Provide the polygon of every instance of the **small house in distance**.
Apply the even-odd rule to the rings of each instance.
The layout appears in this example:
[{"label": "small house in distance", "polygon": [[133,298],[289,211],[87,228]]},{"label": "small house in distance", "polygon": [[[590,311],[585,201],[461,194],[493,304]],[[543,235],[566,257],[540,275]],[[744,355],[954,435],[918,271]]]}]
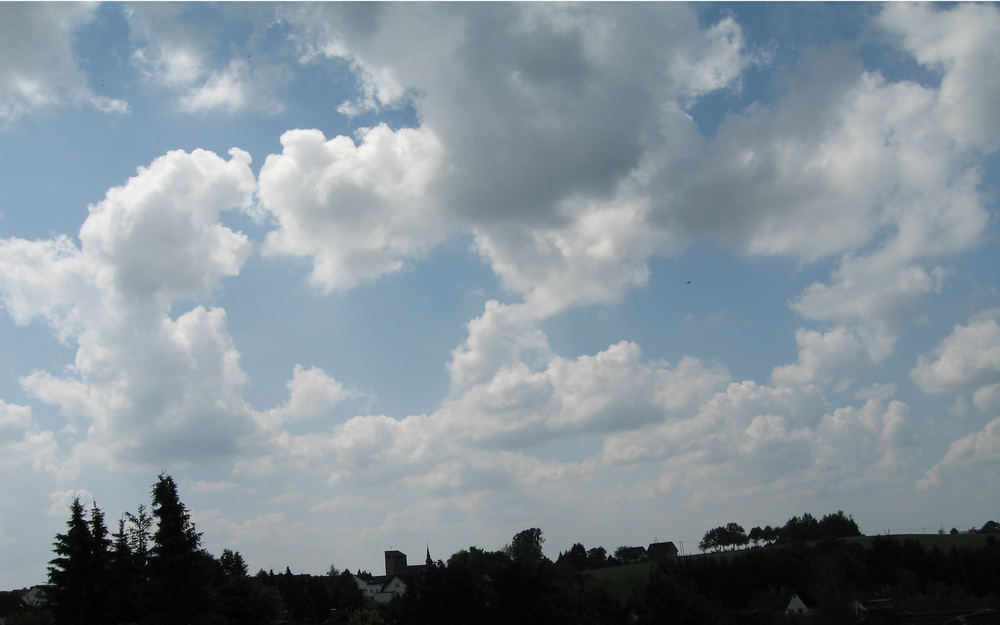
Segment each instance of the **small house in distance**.
[{"label": "small house in distance", "polygon": [[747,609],[763,614],[779,614],[789,616],[808,614],[809,609],[798,595],[794,591],[784,588],[777,589],[773,588],[766,591],[757,591],[752,597]]},{"label": "small house in distance", "polygon": [[669,542],[661,542],[651,543],[646,550],[647,555],[650,560],[667,559],[674,559],[678,557],[678,550],[673,542],[667,541]]},{"label": "small house in distance", "polygon": [[616,550],[616,556],[623,564],[632,564],[646,561],[648,557],[647,551],[645,547],[629,547],[623,546]]},{"label": "small house in distance", "polygon": [[425,564],[421,565],[408,565],[406,554],[396,550],[388,550],[384,552],[385,562],[385,576],[355,576],[355,581],[365,598],[372,600],[378,603],[389,603],[394,597],[404,595],[407,588],[407,581],[424,572],[433,562],[428,549]]}]

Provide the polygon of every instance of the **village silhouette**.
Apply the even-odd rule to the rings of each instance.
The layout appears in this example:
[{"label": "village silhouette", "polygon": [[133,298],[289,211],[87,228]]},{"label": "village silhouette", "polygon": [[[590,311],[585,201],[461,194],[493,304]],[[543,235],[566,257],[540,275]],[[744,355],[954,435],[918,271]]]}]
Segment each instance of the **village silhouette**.
[{"label": "village silhouette", "polygon": [[766,625],[778,623],[940,625],[1000,625],[1000,524],[989,520],[982,527],[931,534],[862,536],[855,519],[841,511],[817,518],[807,512],[778,526],[754,527],[747,533],[736,521],[707,530],[696,554],[682,556],[672,540],[608,550],[576,543],[552,561],[543,554],[544,535],[540,528],[521,529],[504,548],[492,552],[473,545],[436,562],[427,546],[423,564],[410,564],[404,551],[386,549],[384,574],[332,568],[324,575],[259,570],[251,576],[242,554],[226,548],[218,558],[201,548],[201,538],[171,476],[162,473],[153,487],[152,506],[121,515],[115,532],[109,533],[102,509],[73,500],[66,532],[55,537],[47,584],[0,593],[0,621],[3,625],[248,624],[252,625],[504,624],[622,624],[685,623]]}]

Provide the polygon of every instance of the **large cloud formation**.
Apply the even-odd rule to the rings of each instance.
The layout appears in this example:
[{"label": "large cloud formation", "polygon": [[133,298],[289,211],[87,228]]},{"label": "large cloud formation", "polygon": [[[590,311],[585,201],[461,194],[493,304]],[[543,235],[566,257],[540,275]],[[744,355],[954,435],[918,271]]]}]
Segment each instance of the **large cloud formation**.
[{"label": "large cloud formation", "polygon": [[[701,29],[687,7],[649,6],[622,13],[607,7],[483,7],[479,10],[354,6],[306,9],[290,18],[302,26],[305,58],[332,57],[349,61],[363,86],[351,110],[411,102],[421,126],[401,131],[393,141],[365,141],[355,149],[367,158],[307,163],[289,146],[262,177],[262,194],[280,223],[273,251],[312,257],[324,288],[338,288],[391,271],[451,231],[472,231],[479,252],[509,288],[548,316],[573,305],[614,301],[648,278],[648,258],[675,253],[695,237],[709,236],[741,254],[788,256],[806,262],[829,258],[838,262],[829,282],[810,285],[795,302],[795,310],[808,320],[851,325],[876,360],[887,356],[907,319],[926,296],[940,290],[945,273],[938,260],[978,244],[987,221],[971,151],[990,145],[997,131],[985,121],[972,134],[951,124],[927,125],[926,119],[956,119],[954,90],[968,91],[968,107],[989,100],[996,79],[980,71],[991,44],[988,27],[963,30],[963,44],[913,52],[939,14],[927,8],[888,9],[881,21],[921,63],[942,74],[940,88],[886,78],[863,68],[839,47],[807,53],[787,81],[794,87],[770,107],[755,106],[725,120],[712,138],[702,137],[687,110],[708,92],[739,89],[741,72],[766,56],[747,47],[739,25],[729,17]],[[404,158],[418,180],[404,186],[371,185],[380,192],[375,213],[423,217],[421,228],[396,216],[376,231],[380,241],[401,240],[400,247],[355,259],[356,276],[341,262],[335,279],[330,268],[350,237],[361,242],[374,236],[366,222],[343,218],[359,198],[342,196],[343,178],[365,180],[376,150],[395,160]],[[947,14],[950,20],[990,22],[995,10],[959,6]],[[403,149],[402,137],[420,137],[433,151]],[[320,247],[311,233],[335,231],[339,235]],[[294,185],[304,186],[298,202],[291,199]]]},{"label": "large cloud formation", "polygon": [[[349,60],[362,82],[362,97],[351,108],[389,106],[409,97],[421,121],[419,128],[399,130],[390,142],[387,129],[371,131],[356,149],[358,156],[336,160],[336,168],[323,162],[304,162],[299,135],[286,135],[284,153],[266,165],[261,177],[262,204],[279,219],[280,252],[311,255],[315,264],[314,281],[343,249],[342,240],[349,237],[363,241],[374,236],[364,222],[343,218],[359,204],[340,180],[367,180],[378,159],[392,159],[382,175],[389,177],[404,158],[412,174],[397,185],[371,184],[379,194],[373,219],[390,209],[395,216],[376,231],[381,240],[403,242],[376,257],[356,263],[357,281],[400,269],[402,259],[454,232],[472,232],[479,252],[512,291],[525,295],[546,315],[576,304],[613,301],[648,276],[644,260],[657,251],[669,251],[674,237],[663,229],[649,231],[648,199],[633,180],[647,150],[671,138],[673,119],[701,94],[733,85],[752,58],[745,50],[739,26],[728,17],[706,31],[698,28],[693,12],[666,6],[619,13],[605,8],[517,7],[510,5],[454,11],[436,7],[325,7],[290,16],[304,29],[303,47],[307,58],[332,57]],[[308,201],[288,201],[290,186],[332,184],[317,205],[317,191],[309,190]],[[341,232],[318,250],[307,232]],[[350,286],[354,280],[330,277],[325,287]],[[331,155],[338,138],[327,143]]]},{"label": "large cloud formation", "polygon": [[[77,355],[66,373],[35,371],[23,377],[22,387],[85,431],[72,460],[160,463],[224,460],[238,478],[300,468],[345,492],[318,509],[352,507],[351,488],[404,486],[399,506],[376,506],[375,532],[399,530],[408,520],[455,528],[460,511],[515,518],[544,502],[579,511],[573,495],[585,483],[602,502],[647,505],[668,494],[685,506],[871,491],[877,485],[934,487],[955,466],[997,462],[997,420],[958,439],[931,469],[915,442],[931,428],[910,406],[874,389],[859,405],[836,405],[857,370],[885,363],[927,299],[947,287],[950,260],[982,243],[989,219],[978,162],[997,145],[995,39],[1000,12],[993,6],[886,6],[874,23],[938,81],[923,83],[882,75],[836,44],[802,52],[771,101],[748,104],[705,133],[694,112],[709,97],[738,96],[747,70],[768,61],[731,15],[703,24],[692,7],[679,5],[447,5],[292,5],[277,10],[304,64],[338,63],[351,67],[358,89],[339,109],[352,117],[412,106],[413,128],[375,124],[345,137],[305,128],[288,130],[255,179],[248,154],[234,148],[228,160],[205,151],[166,153],[92,207],[78,239],[0,240],[0,298],[17,324],[42,318]],[[504,286],[510,301],[489,300],[447,362],[450,389],[433,411],[411,415],[360,414],[340,423],[320,418],[356,392],[319,368],[295,366],[286,403],[261,411],[245,400],[246,376],[223,309],[199,304],[242,269],[255,244],[219,218],[234,209],[266,216],[262,255],[303,257],[312,266],[308,281],[321,293],[348,290],[409,267],[450,237],[463,235]],[[672,363],[643,357],[641,345],[627,340],[570,359],[555,352],[543,324],[576,306],[614,304],[650,277],[650,261],[706,241],[745,259],[775,257],[827,271],[788,302],[803,324],[796,332],[797,361],[773,367],[770,382],[735,379],[724,364],[688,356]],[[251,71],[243,61],[214,62],[166,7],[164,29],[154,29],[147,9],[130,11],[136,68],[175,94],[185,112],[242,111],[253,101]],[[995,313],[960,326],[912,370],[912,379],[927,393],[972,393],[974,405],[986,414],[998,406]],[[0,426],[47,458],[55,443],[32,422],[30,407],[0,403]],[[208,516],[235,538],[258,540],[285,518],[266,511],[242,524]],[[278,108],[265,88],[264,108]]]},{"label": "large cloud formation", "polygon": [[[838,47],[807,52],[787,78],[790,89],[769,106],[754,106],[724,120],[714,136],[704,138],[687,112],[703,95],[722,89],[739,90],[741,72],[766,56],[747,47],[739,25],[729,17],[701,29],[686,7],[647,7],[623,13],[604,7],[491,7],[478,12],[390,6],[307,8],[288,17],[301,28],[305,60],[330,57],[349,61],[361,81],[360,97],[344,106],[353,112],[408,102],[416,108],[420,127],[395,132],[379,127],[377,141],[288,134],[284,153],[271,159],[261,175],[263,205],[280,223],[271,251],[308,255],[314,259],[313,280],[332,290],[403,267],[403,260],[442,239],[448,230],[471,231],[478,251],[512,292],[525,298],[518,314],[537,321],[578,304],[616,301],[630,287],[646,281],[650,256],[675,253],[695,237],[709,236],[740,254],[788,256],[803,262],[834,261],[830,280],[809,285],[792,303],[805,320],[834,325],[822,338],[817,330],[800,329],[801,363],[774,370],[776,381],[803,383],[825,376],[819,368],[859,362],[859,343],[876,362],[885,358],[925,297],[941,290],[948,272],[939,262],[979,244],[988,221],[973,155],[991,142],[996,130],[983,120],[974,136],[950,123],[927,126],[927,119],[954,119],[955,90],[970,91],[970,103],[989,100],[995,79],[984,75],[981,90],[972,83],[992,45],[988,28],[974,27],[962,41],[934,38],[936,48],[926,44],[941,13],[925,7],[888,8],[879,20],[916,60],[941,75],[940,87],[886,79]],[[370,180],[371,151],[383,150],[391,173],[404,157],[417,179],[411,184],[373,184],[375,215],[393,214],[377,232],[379,241],[400,240],[405,243],[350,263],[343,240],[364,241],[374,230],[354,217],[360,202],[352,195],[342,196],[343,181]],[[996,10],[961,6],[948,11],[950,23],[996,20]],[[336,160],[307,160],[298,144],[307,137],[329,154],[346,149]],[[497,358],[475,352],[472,335],[458,361]],[[403,137],[418,138],[435,149],[418,154]],[[337,232],[324,246],[312,232]],[[424,215],[420,228],[399,216]]]},{"label": "large cloud formation", "polygon": [[168,153],[141,170],[123,186],[111,188],[80,228],[80,246],[67,237],[36,241],[10,239],[0,242],[0,292],[4,306],[18,324],[41,317],[65,343],[77,346],[76,359],[65,376],[37,370],[22,378],[22,387],[43,402],[57,406],[68,419],[79,422],[86,435],[77,452],[138,463],[227,454],[246,430],[248,410],[241,395],[246,376],[239,367],[239,356],[227,331],[225,310],[198,306],[174,318],[169,314],[172,302],[208,295],[226,277],[236,275],[251,249],[248,239],[218,223],[220,212],[249,207],[256,187],[248,153],[233,149],[228,161],[206,151]]},{"label": "large cloud formation", "polygon": [[[635,346],[614,345],[585,362],[613,362],[636,376],[607,378],[582,364],[568,366],[549,350],[539,322],[574,305],[615,302],[631,287],[646,282],[650,257],[677,253],[698,237],[710,237],[740,254],[790,256],[804,262],[834,260],[831,281],[809,286],[792,304],[805,320],[836,324],[828,330],[799,329],[800,362],[774,369],[774,381],[805,388],[861,361],[861,344],[873,360],[883,359],[922,298],[940,289],[947,271],[935,262],[978,244],[987,220],[976,171],[963,151],[986,147],[996,130],[980,117],[975,134],[953,122],[927,127],[927,118],[957,119],[955,90],[990,98],[970,84],[985,53],[989,29],[975,28],[967,45],[926,44],[936,11],[908,8],[881,20],[916,59],[941,73],[941,87],[889,81],[836,49],[806,54],[787,79],[794,87],[769,106],[754,106],[724,120],[712,137],[702,135],[689,111],[706,93],[741,90],[741,74],[767,56],[747,45],[738,22],[727,16],[703,28],[688,7],[646,5],[624,13],[605,6],[492,6],[473,11],[433,6],[292,7],[281,13],[297,30],[303,62],[346,59],[359,78],[359,97],[341,107],[350,114],[408,103],[416,108],[419,126],[394,130],[382,124],[349,137],[328,138],[316,130],[290,130],[259,172],[259,205],[276,221],[262,251],[311,257],[313,283],[321,290],[347,289],[406,267],[453,233],[469,233],[481,256],[522,304],[488,306],[451,362],[452,393],[436,414],[409,418],[456,427],[460,410],[482,427],[469,445],[502,435],[520,440],[576,428],[631,429],[668,418],[651,393],[668,371],[642,373]],[[25,389],[70,413],[86,413],[106,436],[114,415],[156,414],[181,440],[188,424],[210,421],[219,428],[208,449],[249,434],[248,414],[268,431],[287,420],[296,401],[267,413],[255,413],[241,398],[245,380],[221,310],[198,307],[174,319],[164,311],[174,301],[203,296],[239,270],[250,249],[246,237],[217,223],[220,210],[250,207],[255,184],[245,156],[237,151],[229,162],[200,152],[167,154],[92,209],[77,247],[67,239],[4,242],[7,264],[23,274],[4,288],[6,307],[19,322],[43,315],[63,338],[81,345],[71,378],[36,372],[24,378]],[[133,11],[128,15],[140,46],[132,60],[166,85],[183,90],[206,81],[205,55],[167,11],[167,29],[150,29],[149,14]],[[381,436],[412,436],[404,418],[360,417],[334,437],[342,448],[367,419],[389,428]],[[960,6],[948,12],[951,20],[995,20],[995,11]],[[610,397],[558,396],[587,382],[612,389]],[[774,418],[756,422],[754,432],[795,432]],[[160,370],[129,360],[141,344]],[[635,399],[649,393],[647,404],[624,409],[614,393]],[[181,391],[166,399],[153,388],[164,378]],[[344,395],[338,381],[325,377],[331,404]],[[504,341],[490,336],[504,325]]]}]

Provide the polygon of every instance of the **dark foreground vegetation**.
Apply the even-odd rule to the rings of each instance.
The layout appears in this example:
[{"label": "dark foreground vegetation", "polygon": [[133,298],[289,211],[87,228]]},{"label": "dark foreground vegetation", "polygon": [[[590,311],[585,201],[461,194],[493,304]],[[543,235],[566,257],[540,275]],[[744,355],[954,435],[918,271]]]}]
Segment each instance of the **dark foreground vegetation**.
[{"label": "dark foreground vegetation", "polygon": [[[407,577],[405,593],[382,605],[364,599],[353,574],[347,571],[320,576],[260,571],[251,577],[240,553],[226,549],[218,559],[201,548],[199,536],[170,476],[160,475],[152,491],[152,507],[123,515],[114,534],[107,532],[103,512],[94,504],[88,512],[78,499],[72,503],[66,533],[56,535],[45,604],[8,611],[6,625],[190,625],[340,624],[355,625],[536,624],[737,624],[806,623],[848,625],[855,623],[910,623],[907,613],[936,613],[920,623],[948,623],[953,614],[975,614],[978,623],[999,623],[1000,596],[1000,544],[991,532],[1000,528],[991,520],[975,542],[964,536],[939,535],[927,545],[916,539],[883,536],[861,539],[854,520],[840,512],[817,519],[808,514],[791,519],[777,530],[754,528],[748,535],[735,522],[707,531],[702,548],[720,552],[688,557],[660,557],[637,564],[622,564],[622,557],[637,548],[621,547],[611,556],[602,548],[576,544],[552,562],[542,554],[543,534],[537,527],[518,532],[504,549],[490,552],[472,546]],[[792,616],[760,599],[793,593],[808,607],[808,613]]]}]

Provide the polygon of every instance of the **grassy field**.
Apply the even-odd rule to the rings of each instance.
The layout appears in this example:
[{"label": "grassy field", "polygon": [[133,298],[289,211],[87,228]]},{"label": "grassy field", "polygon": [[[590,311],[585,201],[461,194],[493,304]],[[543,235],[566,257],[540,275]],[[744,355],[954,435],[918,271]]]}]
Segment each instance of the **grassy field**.
[{"label": "grassy field", "polygon": [[[588,583],[604,588],[621,600],[629,599],[634,589],[645,583],[649,575],[652,563],[651,562],[615,566],[587,571],[585,575]],[[919,534],[899,534],[890,537],[901,542],[908,539],[915,540],[928,550],[935,548],[942,550],[976,548],[985,544],[990,535],[1000,538],[997,534],[961,534],[957,535]],[[749,550],[737,550],[685,556],[691,558],[732,558],[745,554]],[[874,536],[862,536],[846,539],[847,543],[857,543],[868,549],[871,545]],[[782,549],[782,545],[772,545],[758,549]]]},{"label": "grassy field", "polygon": [[[947,551],[954,547],[958,549],[969,548],[977,548],[985,544],[991,535],[1000,540],[1000,535],[995,534],[960,534],[956,535],[944,534],[907,534],[891,535],[890,537],[901,542],[908,539],[914,540],[922,545],[925,549],[930,550],[936,547],[943,551]],[[874,536],[862,536],[846,539],[849,542],[856,542],[861,544],[866,548],[870,546]]]},{"label": "grassy field", "polygon": [[634,589],[645,583],[648,578],[652,563],[648,562],[621,565],[592,570],[584,572],[588,582],[605,589],[618,599],[624,601],[629,599]]}]

